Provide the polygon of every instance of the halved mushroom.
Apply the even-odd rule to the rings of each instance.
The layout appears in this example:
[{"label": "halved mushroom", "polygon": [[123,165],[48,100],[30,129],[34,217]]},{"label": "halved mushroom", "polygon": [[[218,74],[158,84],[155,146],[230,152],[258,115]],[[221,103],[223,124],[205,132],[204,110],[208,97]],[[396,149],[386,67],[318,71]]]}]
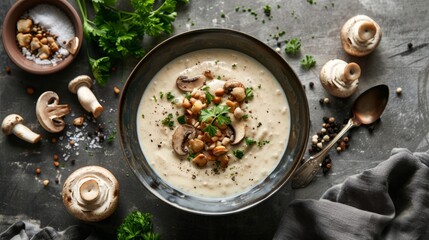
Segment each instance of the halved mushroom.
[{"label": "halved mushroom", "polygon": [[244,121],[234,118],[236,117],[231,117],[231,120],[230,129],[233,131],[230,144],[233,145],[235,145],[239,143],[244,139],[246,131],[245,128],[246,126]]},{"label": "halved mushroom", "polygon": [[66,115],[70,113],[70,108],[68,104],[59,105],[59,97],[56,92],[51,91],[47,91],[40,95],[36,104],[36,115],[39,122],[43,128],[47,131],[52,133],[56,133],[62,131],[65,126],[65,122],[63,118]]},{"label": "halved mushroom", "polygon": [[107,169],[97,166],[88,166],[79,169],[72,173],[65,181],[62,192],[63,203],[70,214],[79,219],[84,221],[95,222],[100,221],[110,216],[114,212],[117,207],[119,198],[119,183],[113,174]]},{"label": "halved mushroom", "polygon": [[73,55],[75,55],[77,51],[79,44],[79,38],[77,37],[72,38],[70,41],[68,41],[66,45],[66,49]]},{"label": "halved mushroom", "polygon": [[374,20],[369,17],[365,15],[358,15],[349,19],[343,26],[341,30],[340,36],[342,45],[344,50],[349,54],[353,56],[358,56],[358,57],[367,55],[373,51],[378,45],[381,40],[382,35],[380,27]]},{"label": "halved mushroom", "polygon": [[183,124],[179,126],[178,126],[173,134],[172,139],[172,145],[174,150],[178,155],[183,156],[189,153],[189,149],[187,145],[188,140],[195,138],[196,132],[196,130],[194,126],[187,124]]},{"label": "halved mushroom", "polygon": [[186,92],[190,92],[194,89],[197,89],[203,86],[206,81],[206,77],[203,75],[198,75],[193,77],[183,76],[179,76],[176,81],[176,84],[179,89]]}]

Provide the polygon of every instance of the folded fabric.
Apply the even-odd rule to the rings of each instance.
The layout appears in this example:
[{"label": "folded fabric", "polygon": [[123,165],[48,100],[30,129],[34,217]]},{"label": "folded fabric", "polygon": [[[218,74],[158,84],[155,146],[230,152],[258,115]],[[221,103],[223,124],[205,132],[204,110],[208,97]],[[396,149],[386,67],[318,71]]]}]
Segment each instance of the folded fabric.
[{"label": "folded fabric", "polygon": [[373,168],[356,175],[348,177],[344,183],[335,186],[326,191],[320,200],[296,200],[291,203],[282,219],[274,239],[338,239],[342,240],[355,239],[393,239],[398,240],[429,239],[429,151],[425,153],[412,153],[405,149],[394,149],[390,158]]},{"label": "folded fabric", "polygon": [[2,233],[0,233],[0,240],[84,240],[89,238],[91,232],[90,229],[78,226],[72,226],[61,232],[56,231],[51,227],[47,227],[40,229],[38,225],[26,222],[20,221],[15,223]]}]

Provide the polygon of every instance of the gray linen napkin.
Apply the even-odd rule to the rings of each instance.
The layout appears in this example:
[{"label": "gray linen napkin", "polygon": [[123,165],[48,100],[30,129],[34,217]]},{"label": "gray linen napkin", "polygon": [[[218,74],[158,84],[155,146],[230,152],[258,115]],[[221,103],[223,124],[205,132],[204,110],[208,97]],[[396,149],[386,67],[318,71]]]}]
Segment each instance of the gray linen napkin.
[{"label": "gray linen napkin", "polygon": [[396,239],[400,240],[429,239],[429,151],[425,153],[412,153],[405,149],[393,149],[391,157],[377,166],[361,173],[347,178],[344,183],[335,186],[326,191],[320,200],[296,200],[291,203],[282,219],[274,239],[339,239],[343,240],[354,239]]},{"label": "gray linen napkin", "polygon": [[10,226],[9,228],[0,234],[0,240],[82,240],[89,239],[90,233],[91,235],[91,230],[87,228],[79,226],[72,226],[63,231],[59,232],[55,230],[51,227],[47,227],[40,229],[37,225],[27,222],[19,221]]}]

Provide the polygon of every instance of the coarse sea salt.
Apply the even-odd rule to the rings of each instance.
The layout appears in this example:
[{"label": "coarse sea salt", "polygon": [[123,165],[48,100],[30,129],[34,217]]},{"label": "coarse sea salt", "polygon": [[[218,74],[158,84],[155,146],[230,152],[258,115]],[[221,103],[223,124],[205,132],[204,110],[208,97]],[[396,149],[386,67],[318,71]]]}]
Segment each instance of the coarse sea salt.
[{"label": "coarse sea salt", "polygon": [[71,40],[75,36],[74,27],[70,20],[63,11],[56,7],[51,5],[45,4],[40,4],[35,7],[29,10],[28,16],[32,18],[35,24],[39,24],[52,33],[58,36],[57,41],[63,48],[67,45],[63,43]]}]

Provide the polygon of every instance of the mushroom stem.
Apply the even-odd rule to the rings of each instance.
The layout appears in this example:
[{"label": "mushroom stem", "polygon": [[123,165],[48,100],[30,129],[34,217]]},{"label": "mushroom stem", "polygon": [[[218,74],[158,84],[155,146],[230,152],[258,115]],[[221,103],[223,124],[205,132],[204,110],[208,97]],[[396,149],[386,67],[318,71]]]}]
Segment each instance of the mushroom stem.
[{"label": "mushroom stem", "polygon": [[35,143],[39,141],[41,139],[41,135],[33,132],[33,131],[24,125],[22,124],[16,124],[12,130],[12,133],[19,138],[23,140],[31,143]]},{"label": "mushroom stem", "polygon": [[79,188],[79,193],[81,197],[84,201],[89,203],[92,202],[96,201],[99,198],[100,194],[100,189],[99,185],[97,181],[93,179],[89,179],[89,180],[83,182]]},{"label": "mushroom stem", "polygon": [[357,63],[351,62],[352,63],[348,63],[344,68],[344,71],[342,76],[341,79],[344,82],[348,85],[350,84],[359,78],[361,74],[361,69]]},{"label": "mushroom stem", "polygon": [[360,57],[365,56],[371,53],[377,47],[381,40],[382,34],[380,26],[372,19],[365,15],[358,15],[353,17],[346,21],[341,30],[340,35],[341,43],[343,48],[347,53],[351,55]]},{"label": "mushroom stem", "polygon": [[334,59],[327,62],[322,68],[320,74],[320,81],[322,85],[330,94],[334,96],[343,98],[351,96],[357,89],[358,85],[358,79],[361,73],[361,70],[358,64],[354,63],[348,63],[342,60],[338,59]]},{"label": "mushroom stem", "polygon": [[358,34],[355,35],[357,41],[362,42],[362,43],[374,38],[375,35],[377,30],[376,27],[373,22],[369,21],[363,21],[356,25]]},{"label": "mushroom stem", "polygon": [[79,87],[78,85],[77,93],[78,99],[83,108],[87,111],[92,113],[94,117],[94,118],[98,118],[101,114],[103,110],[103,108],[91,90],[85,85],[80,85]]}]

